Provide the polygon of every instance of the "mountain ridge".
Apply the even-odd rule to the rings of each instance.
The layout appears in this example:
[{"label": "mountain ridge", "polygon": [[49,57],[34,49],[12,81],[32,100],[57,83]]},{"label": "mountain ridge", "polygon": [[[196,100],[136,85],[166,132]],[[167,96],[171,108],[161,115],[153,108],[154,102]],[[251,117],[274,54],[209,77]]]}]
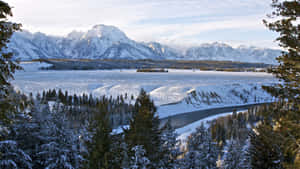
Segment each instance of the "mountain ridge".
[{"label": "mountain ridge", "polygon": [[164,60],[221,60],[247,62],[258,62],[272,64],[276,64],[275,58],[280,55],[281,51],[280,50],[252,47],[248,47],[242,46],[235,48],[227,44],[218,42],[204,44],[187,48],[184,52],[170,46],[155,42],[137,42],[127,37],[126,34],[116,27],[101,24],[93,26],[90,30],[85,32],[75,31],[70,32],[67,36],[63,37],[47,35],[43,33],[30,33],[29,31],[17,32],[12,36],[11,41],[8,45],[8,50],[14,53],[16,59],[24,60],[41,59],[119,59],[136,60],[141,59]]}]

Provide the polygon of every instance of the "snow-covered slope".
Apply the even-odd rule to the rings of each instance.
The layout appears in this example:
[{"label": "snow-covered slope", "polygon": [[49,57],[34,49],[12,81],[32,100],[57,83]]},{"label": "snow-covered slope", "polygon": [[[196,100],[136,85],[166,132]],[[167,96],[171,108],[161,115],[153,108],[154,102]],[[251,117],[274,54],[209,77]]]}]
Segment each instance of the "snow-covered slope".
[{"label": "snow-covered slope", "polygon": [[149,47],[156,53],[160,56],[166,59],[184,59],[184,57],[182,53],[180,51],[170,47],[166,45],[163,45],[159,43],[155,42],[148,42],[150,43],[145,44]]},{"label": "snow-covered slope", "polygon": [[218,43],[206,44],[194,47],[188,48],[184,53],[174,48],[154,42],[146,43],[140,43],[128,38],[124,32],[113,26],[100,25],[96,25],[86,32],[73,31],[65,37],[61,37],[49,36],[42,33],[35,33],[33,34],[27,31],[19,32],[14,34],[9,45],[9,50],[15,52],[15,58],[23,60],[27,60],[43,58],[92,59],[129,59],[133,60],[138,59],[173,59],[177,60],[181,59],[188,60],[225,60],[249,62],[275,63],[275,59],[274,58],[280,55],[280,50],[262,49],[251,47],[242,47],[234,48],[228,45]]},{"label": "snow-covered slope", "polygon": [[209,44],[205,44],[198,46],[189,48],[186,52],[185,55],[185,59],[190,60],[226,60],[230,61],[251,62],[260,62],[272,64],[278,63],[277,62],[275,58],[279,56],[281,54],[280,50],[269,49],[265,49],[253,47],[249,47],[241,46],[237,48],[234,48],[226,44],[220,43],[214,42],[216,43]]},{"label": "snow-covered slope", "polygon": [[70,33],[65,37],[60,37],[48,36],[42,33],[38,33],[32,34],[28,31],[18,32],[14,34],[9,45],[9,50],[15,52],[15,57],[22,60],[26,60],[42,58],[63,58],[74,59],[78,58],[85,59],[163,59],[163,58],[146,45],[142,43],[135,42],[127,37],[124,32],[113,26],[97,25],[86,32],[80,32],[74,31]]}]

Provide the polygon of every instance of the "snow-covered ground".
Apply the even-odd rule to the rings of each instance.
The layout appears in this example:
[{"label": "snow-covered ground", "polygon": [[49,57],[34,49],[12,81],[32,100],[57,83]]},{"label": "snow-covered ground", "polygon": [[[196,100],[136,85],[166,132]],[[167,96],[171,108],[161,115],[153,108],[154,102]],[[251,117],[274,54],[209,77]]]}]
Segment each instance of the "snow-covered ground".
[{"label": "snow-covered ground", "polygon": [[53,65],[43,62],[38,62],[27,61],[23,62],[20,64],[24,70],[24,71],[29,72],[34,72],[39,71],[40,68],[46,68],[51,66]]},{"label": "snow-covered ground", "polygon": [[220,79],[220,84],[204,85],[200,85],[190,90],[185,93],[184,99],[176,104],[172,104],[162,105],[158,108],[159,116],[162,118],[182,113],[213,108],[218,108],[232,106],[260,103],[271,102],[276,98],[272,98],[267,92],[262,89],[261,85],[270,85],[273,83],[262,83],[258,81],[254,82],[245,80],[237,83],[231,82],[233,83],[223,83],[222,80],[224,79]]},{"label": "snow-covered ground", "polygon": [[99,70],[77,71],[56,71],[52,70],[48,71],[42,70],[38,70],[39,67],[44,67],[50,65],[30,62],[20,64],[24,67],[24,71],[18,71],[15,75],[15,80],[12,82],[16,89],[26,93],[31,93],[35,94],[46,89],[58,89],[67,90],[71,93],[81,94],[84,93],[91,93],[96,96],[106,95],[115,97],[121,94],[125,94],[137,96],[141,88],[145,89],[151,96],[158,108],[158,113],[161,118],[171,115],[202,109],[234,105],[273,101],[271,97],[261,89],[261,85],[266,84],[277,83],[277,81],[272,75],[265,73],[241,72],[225,72],[182,70],[169,70],[169,73],[137,73],[136,70]]}]

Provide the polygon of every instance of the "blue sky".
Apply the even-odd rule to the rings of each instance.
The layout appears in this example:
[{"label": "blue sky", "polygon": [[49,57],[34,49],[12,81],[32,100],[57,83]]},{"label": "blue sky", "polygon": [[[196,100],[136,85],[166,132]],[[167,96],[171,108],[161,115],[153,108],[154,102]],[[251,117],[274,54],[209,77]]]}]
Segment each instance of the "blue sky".
[{"label": "blue sky", "polygon": [[276,35],[265,28],[261,20],[266,18],[266,15],[272,11],[270,6],[271,0],[6,0],[13,8],[14,16],[13,20],[22,23],[25,29],[35,32],[40,31],[47,34],[58,35],[64,35],[73,30],[80,30],[85,31],[97,24],[102,24],[113,25],[119,28],[123,31],[132,39],[139,41],[156,41],[169,44],[182,45],[193,45],[218,41],[228,43],[234,46],[241,45],[251,45],[263,47],[276,47],[274,41]]}]

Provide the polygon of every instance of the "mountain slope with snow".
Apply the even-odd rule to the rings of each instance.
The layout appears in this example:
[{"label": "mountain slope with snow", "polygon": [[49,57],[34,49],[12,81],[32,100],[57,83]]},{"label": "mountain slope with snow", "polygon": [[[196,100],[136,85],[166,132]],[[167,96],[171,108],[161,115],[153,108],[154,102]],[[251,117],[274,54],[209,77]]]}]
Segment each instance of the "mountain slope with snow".
[{"label": "mountain slope with snow", "polygon": [[27,31],[19,32],[15,33],[11,39],[8,50],[15,53],[15,58],[22,60],[27,60],[43,58],[85,59],[130,59],[128,60],[145,59],[162,60],[166,59],[177,60],[225,60],[247,62],[251,62],[276,63],[275,58],[280,55],[280,51],[271,49],[261,49],[253,47],[242,47],[234,48],[228,45],[219,43],[207,44],[189,48],[184,52],[181,51],[166,45],[155,42],[145,43],[140,43],[128,38],[124,32],[113,26],[99,25],[95,25],[93,28],[85,32],[74,31],[70,33],[65,37],[61,37],[49,36],[42,33],[35,33],[33,34]]},{"label": "mountain slope with snow", "polygon": [[198,46],[189,48],[186,52],[185,55],[185,59],[190,60],[225,60],[230,61],[251,62],[259,62],[272,64],[276,64],[277,62],[275,58],[279,56],[281,54],[281,50],[268,49],[264,49],[253,47],[249,47],[241,46],[237,48],[234,48],[226,44],[220,43],[214,43],[210,44],[205,44]]}]

